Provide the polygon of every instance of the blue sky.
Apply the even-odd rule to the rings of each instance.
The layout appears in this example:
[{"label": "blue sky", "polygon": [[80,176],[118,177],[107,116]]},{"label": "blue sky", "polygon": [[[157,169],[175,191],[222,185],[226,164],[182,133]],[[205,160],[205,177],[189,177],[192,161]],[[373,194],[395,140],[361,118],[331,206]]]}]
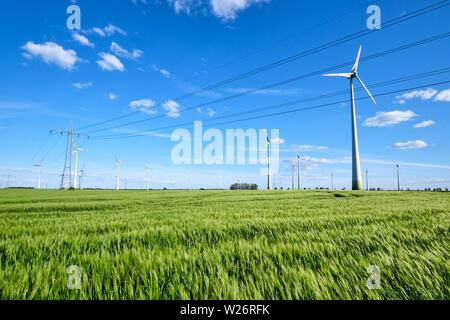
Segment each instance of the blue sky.
[{"label": "blue sky", "polygon": [[[90,139],[76,138],[77,144],[91,151],[80,152],[79,167],[86,167],[86,186],[112,188],[115,182],[114,153],[127,162],[121,166],[121,187],[145,188],[146,170],[143,164],[151,164],[151,187],[186,188],[189,173],[192,188],[227,187],[236,181],[256,183],[264,189],[267,178],[261,174],[261,165],[174,165],[171,160],[171,150],[177,144],[169,138],[175,128],[192,129],[192,125],[179,125],[197,120],[212,120],[219,117],[296,100],[300,100],[348,89],[348,80],[317,75],[224,101],[209,104],[197,109],[198,105],[354,60],[361,44],[362,58],[447,32],[450,8],[446,7],[388,28],[384,29],[382,23],[439,1],[384,1],[208,0],[20,1],[2,0],[0,22],[3,32],[0,65],[2,72],[0,94],[0,187],[6,186],[8,178],[11,186],[36,186],[37,172],[32,165],[43,161],[43,186],[58,187],[64,159],[65,140],[56,134],[49,136],[49,129],[68,129],[71,120],[75,129],[95,125],[79,131],[91,135]],[[450,148],[448,124],[450,113],[450,83],[376,97],[376,106],[368,98],[356,102],[362,171],[368,169],[370,187],[396,188],[395,161],[401,163],[402,188],[450,187]],[[214,126],[225,134],[225,129],[279,129],[285,144],[280,146],[280,169],[275,178],[275,186],[290,187],[289,161],[302,154],[303,187],[330,187],[332,171],[336,188],[351,188],[351,151],[350,108],[348,103],[336,103],[329,107]],[[448,67],[449,37],[360,63],[359,73],[366,86]],[[180,96],[365,29],[368,16],[365,9],[373,3],[381,8],[382,28],[376,32],[277,67],[184,99],[176,100]],[[449,72],[371,89],[374,95],[447,81]],[[340,96],[249,114],[249,116],[348,100],[348,93]],[[81,8],[81,31],[70,31],[66,25],[66,8],[74,3]],[[145,131],[145,136],[108,139],[103,137]],[[128,116],[101,126],[96,123],[120,116]],[[159,118],[131,125],[126,123],[155,117]],[[350,72],[350,66],[332,72]],[[243,119],[245,115],[220,121]],[[169,130],[152,130],[171,125]],[[123,127],[98,131],[116,125]],[[359,90],[356,97],[366,97]]]}]

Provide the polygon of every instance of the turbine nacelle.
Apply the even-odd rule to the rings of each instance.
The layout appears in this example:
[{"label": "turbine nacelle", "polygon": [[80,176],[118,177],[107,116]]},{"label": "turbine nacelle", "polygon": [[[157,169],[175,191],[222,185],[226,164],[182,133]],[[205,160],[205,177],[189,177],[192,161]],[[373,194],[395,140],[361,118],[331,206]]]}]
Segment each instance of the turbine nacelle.
[{"label": "turbine nacelle", "polygon": [[376,102],[369,90],[367,88],[359,77],[357,72],[359,64],[362,46],[360,46],[356,60],[351,72],[349,73],[342,73],[326,74],[322,75],[324,76],[345,77],[350,80],[356,78],[360,83],[368,94],[374,103],[376,104]]}]

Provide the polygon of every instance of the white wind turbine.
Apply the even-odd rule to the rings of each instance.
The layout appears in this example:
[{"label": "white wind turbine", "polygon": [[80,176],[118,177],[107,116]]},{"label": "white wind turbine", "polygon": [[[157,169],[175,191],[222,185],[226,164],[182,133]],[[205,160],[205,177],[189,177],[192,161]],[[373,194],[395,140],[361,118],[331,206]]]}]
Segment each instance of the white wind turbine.
[{"label": "white wind turbine", "polygon": [[363,83],[359,77],[357,72],[359,63],[362,46],[360,46],[356,61],[350,73],[346,73],[326,74],[323,76],[332,76],[345,77],[350,80],[351,107],[351,114],[352,136],[352,190],[362,190],[362,183],[360,166],[359,151],[356,121],[354,92],[353,79],[356,78],[364,88],[372,100],[376,105],[376,102],[367,88]]},{"label": "white wind turbine", "polygon": [[42,166],[42,163],[35,165],[32,166],[37,167],[38,167],[38,180],[37,189],[40,189],[41,183]]},{"label": "white wind turbine", "polygon": [[272,189],[271,174],[271,149],[272,143],[280,144],[284,144],[285,142],[284,140],[279,138],[275,139],[273,139],[269,138],[267,131],[263,126],[263,129],[265,133],[267,141],[267,142],[263,147],[263,151],[267,146],[268,158],[268,178],[267,189],[270,190]]},{"label": "white wind turbine", "polygon": [[78,152],[80,151],[84,151],[88,152],[90,150],[79,148],[77,147],[73,139],[72,138],[72,143],[74,147],[74,150],[72,154],[71,153],[71,158],[75,153],[75,164],[74,169],[73,184],[73,188],[76,189],[77,187],[77,172],[78,156]]},{"label": "white wind turbine", "polygon": [[119,158],[115,154],[115,161],[116,159],[115,166],[116,170],[117,168],[116,181],[116,190],[119,190],[120,173],[120,163],[126,162],[127,161],[117,159]]},{"label": "white wind turbine", "polygon": [[302,189],[301,188],[301,181],[300,164],[300,160],[301,160],[299,152],[297,152],[297,167],[298,183],[298,190]]},{"label": "white wind turbine", "polygon": [[149,177],[151,166],[149,165],[143,165],[146,167],[147,171],[147,181],[146,190],[149,191],[150,187],[150,181]]}]

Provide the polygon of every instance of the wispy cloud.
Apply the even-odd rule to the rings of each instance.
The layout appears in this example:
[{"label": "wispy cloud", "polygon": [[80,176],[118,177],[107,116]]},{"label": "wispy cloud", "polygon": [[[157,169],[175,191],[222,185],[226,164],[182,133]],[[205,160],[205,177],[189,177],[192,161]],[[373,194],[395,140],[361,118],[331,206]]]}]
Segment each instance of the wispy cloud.
[{"label": "wispy cloud", "polygon": [[110,48],[110,50],[118,56],[123,58],[136,60],[137,59],[139,58],[143,55],[143,51],[138,49],[133,49],[133,51],[131,52],[123,48],[115,42],[112,42]]},{"label": "wispy cloud", "polygon": [[439,94],[437,94],[434,100],[435,101],[446,102],[450,102],[450,89],[449,89],[441,91]]},{"label": "wispy cloud", "polygon": [[223,21],[229,21],[234,20],[238,17],[238,13],[256,4],[269,3],[271,0],[166,0],[172,6],[177,14],[182,13],[189,15],[200,13],[204,15],[211,14]]},{"label": "wispy cloud", "polygon": [[417,90],[410,92],[404,94],[396,97],[398,103],[402,104],[406,102],[406,100],[414,99],[415,98],[419,98],[423,100],[430,100],[434,96],[436,95],[438,91],[434,89],[430,88],[429,88],[425,90]]},{"label": "wispy cloud", "polygon": [[180,105],[176,102],[172,100],[169,100],[161,105],[167,112],[167,116],[170,117],[178,117],[180,116],[179,109]]},{"label": "wispy cloud", "polygon": [[117,57],[108,53],[101,52],[99,55],[102,59],[101,60],[97,60],[97,63],[102,70],[111,71],[118,70],[122,72],[125,70],[125,67]]},{"label": "wispy cloud", "polygon": [[94,33],[102,37],[111,36],[115,34],[116,33],[126,36],[127,32],[120,28],[112,24],[108,24],[106,27],[102,28],[94,27],[90,29],[85,30],[81,31],[86,34],[92,34]]},{"label": "wispy cloud", "polygon": [[397,149],[419,149],[424,148],[428,146],[427,143],[421,140],[414,140],[416,141],[400,142],[395,143],[390,147]]},{"label": "wispy cloud", "polygon": [[112,93],[108,93],[108,97],[110,100],[114,100],[118,98],[118,96],[116,94]]},{"label": "wispy cloud", "polygon": [[83,45],[86,46],[93,48],[94,46],[94,44],[89,41],[86,37],[78,33],[73,33],[72,36],[73,39]]},{"label": "wispy cloud", "polygon": [[167,70],[158,68],[156,65],[152,65],[152,68],[156,71],[161,73],[165,78],[169,78],[171,77],[171,73],[168,71]]},{"label": "wispy cloud", "polygon": [[156,103],[153,100],[149,99],[140,99],[142,100],[137,100],[130,102],[129,106],[134,110],[138,110],[144,113],[149,114],[154,114],[158,112],[152,108],[155,107]]},{"label": "wispy cloud", "polygon": [[411,120],[413,117],[418,116],[414,112],[410,110],[404,111],[395,110],[390,112],[376,112],[376,116],[369,118],[364,121],[363,126],[372,127],[384,127],[393,126],[403,122]]},{"label": "wispy cloud", "polygon": [[76,88],[81,89],[88,88],[93,86],[93,82],[83,83],[82,83],[76,82],[78,83],[73,83],[72,86]]},{"label": "wispy cloud", "polygon": [[30,41],[20,48],[26,51],[23,56],[29,59],[36,57],[41,58],[45,63],[50,64],[54,64],[65,70],[72,70],[77,62],[81,60],[77,57],[77,53],[73,50],[66,50],[61,46],[53,42],[47,42],[43,44],[36,44]]},{"label": "wispy cloud", "polygon": [[424,121],[415,125],[414,124],[414,128],[422,128],[430,126],[435,124],[436,123],[432,120],[428,120]]}]

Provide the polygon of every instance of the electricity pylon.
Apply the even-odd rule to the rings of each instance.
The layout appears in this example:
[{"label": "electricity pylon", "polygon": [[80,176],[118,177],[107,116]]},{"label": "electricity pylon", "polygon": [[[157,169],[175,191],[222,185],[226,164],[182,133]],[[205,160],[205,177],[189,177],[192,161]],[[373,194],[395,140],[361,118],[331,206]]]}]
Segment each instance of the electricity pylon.
[{"label": "electricity pylon", "polygon": [[71,156],[72,154],[72,139],[74,135],[78,137],[83,136],[89,139],[88,135],[73,131],[72,125],[72,121],[71,121],[69,130],[57,130],[53,129],[49,131],[51,134],[55,133],[59,133],[62,135],[67,135],[66,153],[63,172],[61,178],[60,189],[64,189],[66,182],[70,188],[72,170],[71,166],[72,160]]}]

